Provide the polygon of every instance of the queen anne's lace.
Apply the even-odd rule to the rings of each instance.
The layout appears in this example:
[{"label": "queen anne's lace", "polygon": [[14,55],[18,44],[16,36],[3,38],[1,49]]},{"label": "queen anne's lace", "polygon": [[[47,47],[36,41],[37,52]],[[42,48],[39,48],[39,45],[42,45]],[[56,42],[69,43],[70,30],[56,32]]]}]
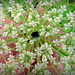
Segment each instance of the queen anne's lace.
[{"label": "queen anne's lace", "polygon": [[[10,8],[9,6],[7,12],[11,14],[10,17],[5,15],[6,13],[4,15],[4,10],[2,6],[2,4],[0,4],[0,24],[3,23],[3,30],[0,30],[3,33],[0,33],[0,35],[2,35],[3,40],[0,39],[0,54],[3,54],[4,52],[4,55],[8,54],[8,57],[4,59],[6,63],[0,63],[1,74],[5,75],[5,74],[9,75],[11,74],[13,75],[17,73],[18,74],[22,72],[24,73],[25,68],[29,69],[28,70],[28,75],[30,71],[33,75],[37,74],[38,75],[51,75],[51,71],[50,73],[47,69],[48,65],[47,64],[51,63],[50,69],[51,68],[53,67],[55,70],[55,64],[57,67],[57,69],[60,69],[61,66],[59,65],[64,64],[65,66],[63,69],[65,74],[66,74],[71,71],[72,71],[73,74],[75,70],[74,68],[75,66],[75,30],[75,10],[73,13],[71,12],[67,14],[66,15],[66,19],[63,15],[63,12],[66,11],[66,6],[60,6],[60,8],[59,9],[53,8],[49,10],[47,10],[43,7],[42,10],[39,10],[40,5],[41,6],[46,6],[46,5],[51,7],[57,0],[50,0],[50,2],[46,1],[46,2],[39,1],[39,2],[36,9],[33,7],[33,0],[27,0],[26,2],[27,7],[26,8],[27,10],[25,11],[24,7],[20,4],[15,2],[14,0],[10,0]],[[64,30],[60,27],[63,26],[65,27],[62,27],[66,30],[71,30],[68,34],[64,31],[63,33],[60,32]],[[5,21],[5,18],[8,18],[10,21],[10,23],[5,23],[2,21]],[[58,56],[59,58],[60,56],[61,62],[59,61],[56,62]],[[67,22],[62,24],[62,23],[65,19]],[[57,56],[53,54],[55,53],[53,52],[57,52]],[[15,47],[12,47],[13,42],[15,45]],[[2,25],[1,25],[0,26],[1,27]],[[72,30],[70,29],[74,29]],[[14,54],[13,52],[14,50]]]}]

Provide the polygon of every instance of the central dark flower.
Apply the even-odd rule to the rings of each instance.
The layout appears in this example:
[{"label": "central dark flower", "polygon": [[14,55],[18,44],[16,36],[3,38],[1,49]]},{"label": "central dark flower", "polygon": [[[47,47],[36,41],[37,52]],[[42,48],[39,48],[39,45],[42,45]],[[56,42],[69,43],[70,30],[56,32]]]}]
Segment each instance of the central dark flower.
[{"label": "central dark flower", "polygon": [[38,31],[34,32],[30,35],[33,37],[34,37],[34,38],[39,36]]}]

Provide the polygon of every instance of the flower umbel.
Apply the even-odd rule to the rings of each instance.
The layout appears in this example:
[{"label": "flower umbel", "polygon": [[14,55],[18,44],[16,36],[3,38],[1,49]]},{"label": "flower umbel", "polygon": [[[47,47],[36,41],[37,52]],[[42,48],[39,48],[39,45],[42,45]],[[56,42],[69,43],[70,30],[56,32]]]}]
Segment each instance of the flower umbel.
[{"label": "flower umbel", "polygon": [[[56,8],[52,5],[58,2],[60,1],[58,0],[53,0],[48,1],[46,0],[46,2],[44,1],[39,1],[35,9],[34,0],[24,0],[23,3],[17,3],[16,1],[12,0],[9,1],[9,5],[8,5],[2,0],[2,1],[7,7],[7,9],[4,9],[0,3],[0,7],[1,9],[0,12],[0,32],[1,30],[0,37],[0,58],[3,58],[4,64],[1,59],[0,64],[0,72],[2,75],[6,74],[7,75],[13,74],[12,75],[18,74],[25,75],[23,74],[34,75],[53,75],[53,73],[51,70],[55,71],[54,74],[60,75],[62,73],[66,74],[71,73],[73,73],[75,70],[74,68],[75,64],[75,59],[74,61],[75,55],[75,30],[74,32],[75,26],[75,11],[67,14],[66,15],[65,17],[63,14],[66,10],[67,12],[66,5],[60,6],[59,9]],[[68,33],[62,29],[68,30],[72,30]],[[9,23],[5,21],[5,20],[9,21]],[[65,21],[67,22],[63,23],[61,22]],[[66,66],[62,67],[62,65],[64,65]],[[61,68],[63,68],[64,69],[62,71]]]}]

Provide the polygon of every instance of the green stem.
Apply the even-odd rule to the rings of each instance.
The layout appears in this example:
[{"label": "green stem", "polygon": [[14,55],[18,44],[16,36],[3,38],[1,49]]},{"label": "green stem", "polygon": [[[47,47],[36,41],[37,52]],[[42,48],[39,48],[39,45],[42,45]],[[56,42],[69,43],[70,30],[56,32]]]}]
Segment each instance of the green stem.
[{"label": "green stem", "polygon": [[34,42],[32,45],[32,53],[34,49]]},{"label": "green stem", "polygon": [[[10,38],[9,40],[9,38],[4,40],[7,42],[8,41],[15,40],[15,38]],[[18,38],[19,37],[16,38],[17,40]]]},{"label": "green stem", "polygon": [[70,0],[67,0],[67,6],[69,2],[69,1]]},{"label": "green stem", "polygon": [[47,43],[51,44],[54,49],[58,50],[58,48],[60,52],[66,56],[69,56],[69,54],[58,47],[56,46],[52,43],[46,39],[42,37],[41,38],[44,42],[44,39]]},{"label": "green stem", "polygon": [[29,50],[30,51],[32,47],[32,45],[30,45]]},{"label": "green stem", "polygon": [[10,7],[2,0],[1,0],[5,5],[6,7]]},{"label": "green stem", "polygon": [[6,18],[10,20],[11,21],[12,21],[17,24],[19,25],[21,25],[9,17],[6,16]]},{"label": "green stem", "polygon": [[28,69],[28,71],[27,75],[29,75],[30,69]]},{"label": "green stem", "polygon": [[49,39],[50,38],[56,40],[56,38],[50,37],[48,35],[48,41]]},{"label": "green stem", "polygon": [[5,55],[7,54],[5,53],[1,55],[0,54],[0,58]]},{"label": "green stem", "polygon": [[[52,66],[57,74],[58,75],[59,75],[59,74],[52,62],[50,62]],[[49,61],[50,61],[50,60],[49,59]]]},{"label": "green stem", "polygon": [[26,22],[20,17],[20,20],[24,23]]},{"label": "green stem", "polygon": [[61,56],[63,57],[64,55],[55,49],[53,48],[52,50],[56,52]]},{"label": "green stem", "polygon": [[[40,56],[39,57],[37,53],[37,62],[41,63]],[[36,48],[39,47],[39,44],[37,39],[36,44]]]},{"label": "green stem", "polygon": [[25,22],[27,22],[26,15],[22,14],[22,16]]}]

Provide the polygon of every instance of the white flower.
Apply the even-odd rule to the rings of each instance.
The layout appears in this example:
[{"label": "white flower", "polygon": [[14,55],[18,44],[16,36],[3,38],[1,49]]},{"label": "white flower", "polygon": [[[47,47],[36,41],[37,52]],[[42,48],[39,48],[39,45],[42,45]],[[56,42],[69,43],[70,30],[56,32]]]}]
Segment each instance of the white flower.
[{"label": "white flower", "polygon": [[60,17],[56,17],[54,20],[55,23],[59,23],[60,21]]},{"label": "white flower", "polygon": [[38,56],[41,56],[42,54],[41,48],[37,47],[37,49],[35,49],[36,52]]},{"label": "white flower", "polygon": [[[40,63],[42,64],[38,63],[36,64],[35,65],[35,69],[32,70],[33,75],[34,74],[38,73],[39,75],[41,73],[42,75],[42,68],[43,70],[47,68],[47,65],[44,63]],[[38,72],[39,70],[39,74]]]},{"label": "white flower", "polygon": [[59,17],[60,19],[64,16],[60,14]]},{"label": "white flower", "polygon": [[34,57],[35,59],[36,54],[33,53],[28,51],[22,51],[24,52],[19,54],[19,58],[21,61],[20,62],[21,64],[26,66],[28,69],[30,66],[30,64],[34,62]]},{"label": "white flower", "polygon": [[[9,61],[6,61],[6,64],[2,64],[1,72],[2,70],[1,74],[2,73],[3,75],[6,70],[6,73],[11,74],[9,72],[11,68],[12,74],[12,75],[16,74],[16,71],[18,67],[18,66],[17,62],[15,65],[15,62],[9,63]],[[8,67],[8,68],[7,69],[7,67]]]},{"label": "white flower", "polygon": [[51,71],[50,73],[49,70],[45,70],[44,73],[44,75],[51,75]]},{"label": "white flower", "polygon": [[56,58],[52,56],[51,56],[49,57],[48,57],[52,64],[53,61],[54,63]]},{"label": "white flower", "polygon": [[21,45],[25,48],[26,46],[26,44]]},{"label": "white flower", "polygon": [[71,58],[74,63],[75,63],[75,53]]},{"label": "white flower", "polygon": [[16,30],[16,27],[12,27],[13,30]]},{"label": "white flower", "polygon": [[28,17],[28,21],[31,21],[32,17],[30,14]]},{"label": "white flower", "polygon": [[9,6],[8,8],[8,12],[11,12],[11,17],[14,17],[14,19],[16,22],[19,21],[19,17],[20,17],[23,12],[24,14],[24,11],[22,7],[24,7],[18,3],[17,2],[16,7],[13,3],[10,8]]},{"label": "white flower", "polygon": [[[33,75],[43,75],[41,74],[47,75],[51,75],[51,73],[47,70],[46,69],[48,68],[47,63],[48,63],[47,60],[48,58],[51,64],[52,63],[58,67],[59,69],[61,64],[65,64],[65,69],[63,68],[66,72],[67,73],[75,67],[73,64],[74,62],[75,64],[75,56],[74,52],[75,46],[75,39],[74,26],[75,18],[74,20],[75,10],[73,13],[71,12],[64,17],[63,16],[63,12],[66,11],[66,5],[60,7],[62,8],[58,9],[54,8],[50,9],[50,7],[58,0],[53,0],[47,1],[47,0],[43,2],[44,1],[39,1],[39,2],[36,9],[35,10],[33,4],[33,0],[27,0],[26,3],[27,3],[26,6],[28,7],[24,8],[25,7],[18,3],[15,3],[15,0],[10,0],[10,7],[6,7],[9,9],[3,9],[2,4],[0,4],[0,26],[4,26],[3,27],[3,32],[1,29],[1,37],[5,40],[1,40],[0,38],[0,54],[3,54],[5,51],[5,54],[11,54],[12,51],[15,51],[19,53],[15,53],[15,57],[14,54],[10,55],[9,56],[7,59],[5,64],[0,64],[1,74],[4,73],[9,75],[9,74],[11,70],[11,74],[13,75],[15,74],[17,69],[19,69],[18,73],[20,73],[22,71],[23,73],[26,66],[28,69],[28,71],[31,67],[35,67],[32,70]],[[54,55],[53,57],[54,50],[57,50],[57,55],[60,55],[61,62],[56,62]],[[7,13],[11,13],[10,18],[11,22],[9,24],[5,23],[3,23],[4,20],[4,22],[7,20],[4,18],[8,17],[9,19],[8,14],[7,15],[7,17],[4,13],[5,10],[6,12]],[[72,26],[73,30],[69,33],[65,33],[67,32],[61,33],[59,32],[63,30],[63,28],[58,28],[63,25],[65,29],[70,29]],[[44,5],[48,5],[48,6],[50,10],[45,10],[45,8],[44,8],[41,10],[39,10],[39,6],[40,7]],[[39,35],[39,37],[35,37],[32,34],[36,35],[35,32],[38,32],[37,36]],[[37,59],[37,63],[35,65],[31,65],[35,62],[35,58]],[[12,48],[12,45],[15,44],[16,46]],[[56,46],[61,45],[61,47],[59,48]],[[59,37],[59,39],[56,39],[56,37]],[[13,24],[11,24],[12,22],[13,20]],[[4,24],[2,25],[1,23],[2,23]],[[11,44],[10,45],[10,46],[7,45]],[[52,67],[52,66],[53,65],[49,66]],[[67,23],[64,23],[65,22]],[[57,40],[54,40],[55,39]],[[40,46],[42,47],[39,47]],[[40,58],[41,57],[43,58]]]},{"label": "white flower", "polygon": [[14,56],[10,55],[9,56],[8,61],[10,62],[14,61]]},{"label": "white flower", "polygon": [[42,17],[42,19],[47,20],[49,20],[49,15],[48,14],[44,14]]},{"label": "white flower", "polygon": [[52,18],[47,19],[51,22],[53,22],[52,19]]},{"label": "white flower", "polygon": [[61,29],[57,29],[57,26],[56,28],[52,28],[52,31],[51,35],[57,34],[60,30]]},{"label": "white flower", "polygon": [[3,35],[3,37],[7,37],[8,33],[9,32],[4,32]]},{"label": "white flower", "polygon": [[62,6],[61,7],[60,5],[61,9],[62,12],[67,10],[66,7],[66,5]]},{"label": "white flower", "polygon": [[12,75],[16,74],[16,71],[12,70],[14,71],[10,71],[12,72]]},{"label": "white flower", "polygon": [[13,31],[11,33],[13,34],[10,36],[14,38],[18,36],[17,31]]},{"label": "white flower", "polygon": [[10,0],[9,2],[11,5],[16,3],[15,2],[14,0]]},{"label": "white flower", "polygon": [[50,33],[48,31],[45,36],[50,36]]},{"label": "white flower", "polygon": [[1,25],[3,20],[4,21],[6,16],[3,11],[3,4],[0,4],[0,23]]},{"label": "white flower", "polygon": [[32,40],[30,40],[30,43],[33,44],[35,42]]},{"label": "white flower", "polygon": [[36,14],[36,18],[39,18],[39,16],[40,15]]},{"label": "white flower", "polygon": [[66,14],[69,20],[73,18],[74,14],[71,12],[68,14]]},{"label": "white flower", "polygon": [[68,51],[67,52],[71,54],[74,52],[73,47],[68,47]]},{"label": "white flower", "polygon": [[64,26],[66,30],[69,29],[71,29],[69,28],[73,26],[69,23],[68,24],[64,24]]},{"label": "white flower", "polygon": [[42,62],[47,62],[47,59],[45,55],[43,55],[42,58]]},{"label": "white flower", "polygon": [[40,36],[43,36],[45,33],[43,30],[40,34]]},{"label": "white flower", "polygon": [[66,45],[62,45],[62,49],[66,51]]},{"label": "white flower", "polygon": [[59,45],[60,41],[57,39],[52,42],[55,43],[55,47],[57,45]]},{"label": "white flower", "polygon": [[61,63],[62,62],[55,62],[54,65],[56,65],[59,70],[61,66],[62,68]]},{"label": "white flower", "polygon": [[64,41],[68,38],[64,35],[60,37],[60,39],[61,37],[60,42],[66,42]]},{"label": "white flower", "polygon": [[70,62],[70,56],[67,57],[65,56],[61,58],[62,63],[67,64],[68,62],[69,60]]},{"label": "white flower", "polygon": [[71,70],[71,66],[68,64],[66,64],[65,67],[65,71],[67,72]]}]

